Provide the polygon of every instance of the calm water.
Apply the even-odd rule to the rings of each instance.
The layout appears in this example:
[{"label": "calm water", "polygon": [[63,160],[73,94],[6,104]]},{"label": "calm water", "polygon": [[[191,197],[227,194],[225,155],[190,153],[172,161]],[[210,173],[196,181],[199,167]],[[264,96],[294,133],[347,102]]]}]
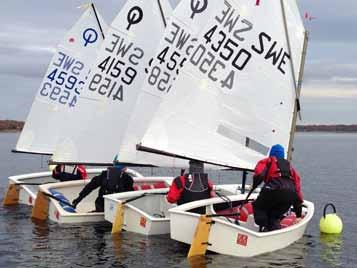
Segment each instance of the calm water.
[{"label": "calm water", "polygon": [[[357,160],[355,156],[357,145],[357,134],[319,134],[298,134],[295,141],[294,165],[301,174],[305,199],[315,203],[315,214],[303,238],[289,247],[279,251],[253,258],[244,259],[214,254],[188,262],[185,257],[189,247],[170,239],[168,235],[148,237],[125,232],[114,238],[110,235],[111,226],[107,223],[79,225],[59,225],[48,222],[42,223],[35,223],[30,220],[30,208],[22,205],[9,208],[0,207],[0,267],[198,267],[308,267],[357,267],[357,236],[356,211]],[[46,169],[46,159],[36,156],[9,153],[16,143],[18,134],[9,134],[0,134],[0,200],[6,188],[8,176],[27,173]],[[339,236],[320,236],[318,224],[324,205],[332,201],[337,208],[337,213],[344,221],[344,232]],[[216,172],[210,175],[217,182],[240,182],[240,173]],[[147,175],[178,174],[176,170],[146,169],[138,170]]]}]

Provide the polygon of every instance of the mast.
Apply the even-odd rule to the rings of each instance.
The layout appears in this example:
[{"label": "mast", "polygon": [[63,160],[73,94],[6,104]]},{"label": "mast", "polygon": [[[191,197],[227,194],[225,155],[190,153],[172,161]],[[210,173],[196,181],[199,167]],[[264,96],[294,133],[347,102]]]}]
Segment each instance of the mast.
[{"label": "mast", "polygon": [[[300,66],[298,82],[297,87],[298,96],[300,97],[301,90],[302,86],[302,79],[304,71],[305,61],[307,49],[308,39],[308,33],[306,30],[304,33],[304,41],[303,50],[301,56],[301,62]],[[297,113],[300,107],[297,106],[296,102],[295,105],[292,123],[290,134],[290,137],[288,151],[288,160],[292,160],[292,156],[293,142],[296,130]]]},{"label": "mast", "polygon": [[[282,15],[284,24],[285,33],[287,44],[288,50],[290,57],[290,67],[294,84],[295,97],[296,99],[294,106],[294,110],[291,128],[290,133],[290,137],[289,141],[287,157],[289,160],[291,159],[292,149],[293,140],[296,127],[296,123],[297,117],[298,115],[301,120],[300,109],[300,102],[299,100],[301,88],[301,83],[303,66],[303,62],[302,61],[300,65],[299,76],[299,80],[297,83],[296,79],[294,67],[293,63],[293,59],[291,51],[291,47],[288,29],[286,20],[286,16],[284,4],[284,0],[280,0],[281,6]],[[306,31],[305,33],[304,43],[303,47],[302,60],[305,60],[305,54],[304,52],[307,45],[306,44]]]},{"label": "mast", "polygon": [[163,22],[165,29],[167,26],[167,24],[163,10],[160,0],[157,0],[160,12]]},{"label": "mast", "polygon": [[95,17],[97,21],[99,28],[100,29],[103,40],[105,39],[105,37],[103,29],[99,19],[97,13],[94,3],[91,3],[91,6],[94,12]]}]

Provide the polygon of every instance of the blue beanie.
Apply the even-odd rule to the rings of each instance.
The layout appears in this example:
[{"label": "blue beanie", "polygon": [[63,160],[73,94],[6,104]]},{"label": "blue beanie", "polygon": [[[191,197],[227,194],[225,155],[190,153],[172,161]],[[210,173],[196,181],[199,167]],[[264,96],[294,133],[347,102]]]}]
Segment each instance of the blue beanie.
[{"label": "blue beanie", "polygon": [[122,169],[126,167],[121,163],[118,161],[118,155],[115,155],[114,159],[113,160],[113,167],[117,168],[121,170]]},{"label": "blue beanie", "polygon": [[125,166],[118,162],[117,162],[113,164],[113,167],[121,170],[125,168]]},{"label": "blue beanie", "polygon": [[270,151],[269,156],[275,156],[277,158],[284,158],[285,155],[284,148],[282,145],[278,144],[272,146]]}]

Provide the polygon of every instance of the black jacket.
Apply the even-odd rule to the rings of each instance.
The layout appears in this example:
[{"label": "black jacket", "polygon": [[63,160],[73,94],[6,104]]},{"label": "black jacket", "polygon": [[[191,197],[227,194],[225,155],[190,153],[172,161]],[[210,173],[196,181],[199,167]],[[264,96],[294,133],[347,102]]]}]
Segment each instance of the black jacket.
[{"label": "black jacket", "polygon": [[96,211],[100,212],[104,211],[104,200],[103,195],[109,194],[129,191],[133,191],[133,183],[134,183],[133,179],[129,174],[125,172],[118,174],[111,175],[110,179],[108,175],[108,169],[99,175],[92,178],[91,180],[83,189],[79,194],[79,196],[77,199],[77,203],[78,203],[89,194],[94,190],[99,187],[100,187],[99,191],[98,196],[95,201]]}]

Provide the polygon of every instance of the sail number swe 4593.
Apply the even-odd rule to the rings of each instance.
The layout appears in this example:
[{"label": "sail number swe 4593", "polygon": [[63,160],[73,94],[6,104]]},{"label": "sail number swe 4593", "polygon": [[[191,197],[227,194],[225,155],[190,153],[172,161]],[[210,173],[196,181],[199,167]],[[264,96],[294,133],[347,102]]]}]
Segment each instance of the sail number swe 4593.
[{"label": "sail number swe 4593", "polygon": [[84,64],[74,58],[69,56],[62,52],[58,52],[59,56],[53,61],[52,65],[56,67],[49,72],[41,88],[40,93],[41,96],[46,97],[55,102],[57,102],[63,105],[69,105],[69,107],[74,107],[77,102],[77,96],[79,96],[83,86],[84,82],[79,80],[78,78],[84,68]]}]

